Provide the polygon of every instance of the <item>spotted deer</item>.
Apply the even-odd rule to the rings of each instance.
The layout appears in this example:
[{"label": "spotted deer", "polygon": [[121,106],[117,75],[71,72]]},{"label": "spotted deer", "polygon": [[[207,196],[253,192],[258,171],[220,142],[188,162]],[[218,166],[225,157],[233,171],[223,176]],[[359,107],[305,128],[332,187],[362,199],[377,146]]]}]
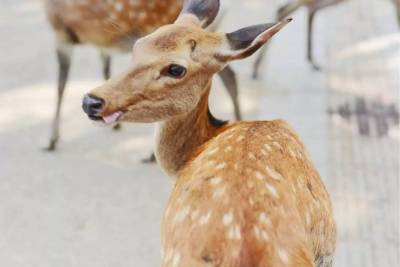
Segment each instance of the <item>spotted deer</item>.
[{"label": "spotted deer", "polygon": [[[66,0],[45,0],[45,6],[48,19],[55,33],[57,57],[59,66],[58,91],[56,111],[53,120],[51,137],[47,150],[51,151],[55,150],[59,137],[60,113],[65,87],[68,79],[73,47],[80,44],[92,45],[99,49],[103,66],[103,75],[106,80],[110,78],[111,56],[115,51],[124,52],[130,52],[133,44],[138,39],[150,33],[160,26],[175,21],[182,6],[182,0]],[[235,118],[240,121],[241,115],[238,97],[238,89],[235,74],[231,68],[226,67],[219,75],[227,88],[234,105]],[[119,123],[114,128],[119,129]]]},{"label": "spotted deer", "polygon": [[124,73],[111,79],[85,96],[83,100],[83,109],[90,119],[101,123],[132,122],[158,123],[155,148],[157,160],[165,172],[176,181],[167,205],[162,224],[162,267],[261,267],[274,266],[309,267],[313,266],[324,267],[332,266],[336,235],[335,224],[329,195],[304,146],[297,135],[285,121],[248,121],[229,123],[215,118],[210,111],[208,101],[213,75],[219,72],[231,61],[248,57],[255,52],[288,23],[290,19],[274,23],[251,26],[227,34],[210,32],[204,29],[218,14],[219,0],[187,0],[175,23],[161,27],[153,33],[137,41],[133,49],[131,65]]},{"label": "spotted deer", "polygon": [[[282,20],[295,12],[302,7],[306,7],[308,10],[307,35],[307,59],[315,71],[316,70],[321,70],[320,66],[315,62],[313,55],[313,33],[314,19],[317,12],[328,7],[344,2],[349,0],[290,0],[288,3],[280,7],[277,12],[277,16],[278,20]],[[257,78],[259,75],[259,68],[262,62],[262,60],[266,51],[266,45],[263,50],[259,54],[255,62],[253,69],[253,78]],[[397,14],[397,19],[400,26],[400,0],[392,0],[395,6]]]}]

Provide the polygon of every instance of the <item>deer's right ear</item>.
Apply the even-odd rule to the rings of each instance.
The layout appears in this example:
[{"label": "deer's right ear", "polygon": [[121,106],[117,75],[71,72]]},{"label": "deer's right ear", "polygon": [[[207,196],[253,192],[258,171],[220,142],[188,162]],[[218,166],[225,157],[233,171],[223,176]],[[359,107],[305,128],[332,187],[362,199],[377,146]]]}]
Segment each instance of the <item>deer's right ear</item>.
[{"label": "deer's right ear", "polygon": [[195,19],[197,24],[204,28],[210,25],[214,20],[218,14],[220,6],[220,0],[185,0],[182,10],[176,22],[177,23],[189,23]]},{"label": "deer's right ear", "polygon": [[274,23],[263,24],[247,27],[236,31],[231,33],[225,34],[225,41],[224,48],[215,56],[221,60],[227,61],[232,60],[244,58],[250,56],[254,53],[268,41],[273,35],[279,31],[288,23],[293,19],[287,19],[287,20]]}]

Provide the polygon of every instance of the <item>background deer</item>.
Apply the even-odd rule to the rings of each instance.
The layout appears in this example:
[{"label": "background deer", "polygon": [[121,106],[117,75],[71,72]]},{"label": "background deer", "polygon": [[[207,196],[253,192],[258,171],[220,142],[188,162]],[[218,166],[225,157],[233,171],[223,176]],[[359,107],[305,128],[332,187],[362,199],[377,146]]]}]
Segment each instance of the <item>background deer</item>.
[{"label": "background deer", "polygon": [[209,111],[208,100],[213,75],[219,72],[231,61],[251,56],[290,20],[269,24],[262,24],[241,29],[227,34],[213,33],[203,29],[213,21],[218,12],[219,0],[187,0],[180,15],[174,24],[163,26],[153,33],[137,41],[133,50],[131,65],[124,73],[113,78],[84,97],[83,108],[90,119],[110,124],[118,122],[158,122],[156,145],[156,154],[159,164],[168,175],[177,179],[167,206],[162,224],[162,267],[211,267],[262,267],[266,266],[323,267],[331,266],[335,247],[335,225],[329,196],[302,143],[294,131],[283,120],[228,123],[214,118]]},{"label": "background deer", "polygon": [[[106,80],[110,78],[111,50],[118,50],[122,52],[130,52],[133,44],[136,40],[148,34],[160,26],[172,22],[177,18],[182,5],[182,0],[110,0],[106,1],[100,0],[46,0],[46,10],[48,18],[56,34],[57,56],[59,66],[58,89],[57,106],[53,122],[51,138],[47,149],[51,151],[55,149],[59,138],[60,113],[64,91],[68,77],[71,61],[73,45],[84,44],[94,45],[99,49],[103,65],[103,75]],[[238,91],[235,74],[228,66],[219,74],[227,88],[233,102],[236,120],[241,118],[238,96]],[[119,128],[118,123],[115,128]]]},{"label": "background deer", "polygon": [[[307,59],[314,69],[315,70],[320,70],[320,67],[316,63],[313,57],[313,22],[317,11],[326,7],[334,5],[347,0],[292,0],[278,9],[277,16],[278,20],[281,20],[289,16],[300,8],[306,6],[308,10],[307,38]],[[253,72],[253,78],[257,78],[259,74],[259,68],[262,62],[262,60],[266,52],[267,46],[264,46],[257,58],[254,65]]]},{"label": "background deer", "polygon": [[[315,61],[313,54],[313,31],[314,19],[317,12],[327,7],[335,5],[349,0],[290,0],[288,3],[282,6],[278,9],[277,16],[278,20],[283,20],[302,7],[307,7],[308,11],[307,36],[307,59],[310,63],[314,70],[320,70],[319,65]],[[262,62],[267,46],[264,47],[258,56],[255,62],[253,69],[253,78],[257,78],[259,74],[259,68]],[[400,26],[400,0],[392,0],[395,5],[397,14],[398,22]]]}]

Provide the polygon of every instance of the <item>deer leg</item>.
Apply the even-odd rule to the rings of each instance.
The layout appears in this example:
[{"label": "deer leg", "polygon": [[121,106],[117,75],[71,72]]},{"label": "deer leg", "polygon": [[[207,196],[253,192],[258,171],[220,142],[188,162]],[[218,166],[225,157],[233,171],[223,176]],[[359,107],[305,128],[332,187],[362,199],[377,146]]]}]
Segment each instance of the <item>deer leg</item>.
[{"label": "deer leg", "polygon": [[154,163],[156,162],[156,158],[154,152],[150,155],[150,156],[143,159],[142,158],[142,163],[144,163],[149,164]]},{"label": "deer leg", "polygon": [[238,96],[238,86],[235,72],[230,68],[232,67],[226,66],[219,74],[219,75],[228,91],[229,94],[232,100],[234,108],[234,112],[236,120],[240,120],[242,119],[240,106]]},{"label": "deer leg", "polygon": [[[103,51],[101,51],[101,57],[103,68],[103,77],[106,81],[107,80],[111,77],[111,56],[107,53]],[[121,125],[122,124],[118,123],[113,126],[113,130],[119,130],[121,129]]]},{"label": "deer leg", "polygon": [[52,129],[50,141],[48,147],[46,147],[46,151],[55,151],[59,137],[60,116],[63,97],[65,88],[68,79],[69,69],[70,71],[71,55],[72,50],[69,45],[65,45],[57,48],[57,58],[59,67],[58,82],[57,101],[57,105],[55,114],[52,125]]},{"label": "deer leg", "polygon": [[108,80],[110,78],[111,70],[111,56],[104,52],[101,52],[101,58],[103,66],[103,76],[105,80]]},{"label": "deer leg", "polygon": [[[277,16],[277,20],[280,21],[282,20],[298,9],[301,5],[301,2],[297,1],[298,2],[294,1],[295,2],[290,2],[278,8]],[[259,78],[259,70],[261,65],[264,60],[269,44],[267,43],[261,48],[259,53],[253,66],[253,71],[252,78],[255,79]]]},{"label": "deer leg", "polygon": [[308,20],[307,39],[307,58],[311,65],[312,65],[313,69],[317,71],[321,70],[321,68],[315,63],[313,55],[313,23],[317,9],[310,9],[309,11]]},{"label": "deer leg", "polygon": [[261,50],[258,55],[254,63],[253,67],[253,71],[252,78],[254,79],[258,79],[259,77],[259,70],[261,65],[264,60],[264,59],[267,49],[267,47],[269,46],[265,45],[261,48]]},{"label": "deer leg", "polygon": [[394,2],[396,8],[397,16],[398,24],[400,28],[400,1],[398,0],[394,0],[395,4]]}]

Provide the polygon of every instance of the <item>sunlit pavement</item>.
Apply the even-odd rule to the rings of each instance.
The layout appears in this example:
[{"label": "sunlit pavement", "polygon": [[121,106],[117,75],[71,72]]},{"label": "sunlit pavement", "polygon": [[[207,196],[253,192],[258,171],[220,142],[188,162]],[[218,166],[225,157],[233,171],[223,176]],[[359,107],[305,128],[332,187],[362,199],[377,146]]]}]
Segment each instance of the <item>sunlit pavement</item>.
[{"label": "sunlit pavement", "polygon": [[[132,266],[157,266],[159,262],[159,226],[163,208],[166,203],[171,183],[156,165],[142,165],[139,160],[151,153],[153,125],[124,125],[120,132],[94,126],[85,117],[80,107],[82,95],[101,82],[99,58],[97,52],[90,48],[78,48],[75,52],[70,82],[67,89],[63,111],[62,138],[58,151],[52,154],[41,151],[47,142],[51,116],[55,106],[55,90],[56,66],[52,34],[45,20],[40,0],[2,0],[0,4],[0,200],[0,266],[15,267],[36,266],[51,267],[83,266],[87,267]],[[333,198],[339,233],[336,266],[362,267],[376,267],[399,266],[399,119],[398,115],[400,40],[392,2],[383,0],[353,0],[321,12],[316,16],[315,57],[325,71],[319,73],[312,71],[305,59],[305,47],[306,11],[302,10],[294,15],[294,21],[275,38],[271,45],[262,70],[262,78],[256,82],[250,79],[252,59],[233,65],[239,74],[241,98],[246,119],[287,119],[302,137]],[[232,1],[225,6],[229,8],[222,29],[229,31],[252,24],[271,21],[278,1],[256,0]],[[231,106],[224,89],[217,79],[211,100],[213,112],[223,118],[231,118]],[[114,73],[126,67],[128,56],[119,55],[114,63]]]}]

